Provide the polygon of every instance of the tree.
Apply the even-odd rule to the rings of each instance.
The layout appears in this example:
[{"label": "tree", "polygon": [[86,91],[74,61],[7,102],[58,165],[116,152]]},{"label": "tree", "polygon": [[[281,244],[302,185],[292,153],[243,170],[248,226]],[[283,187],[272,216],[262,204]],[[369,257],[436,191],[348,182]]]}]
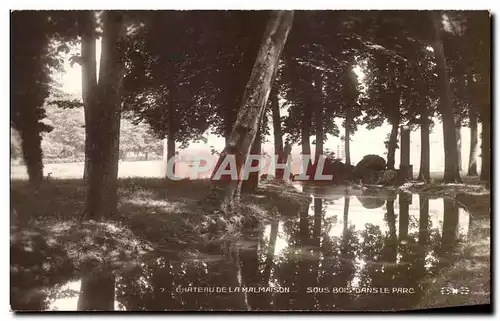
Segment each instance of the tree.
[{"label": "tree", "polygon": [[107,217],[116,212],[117,202],[117,182],[119,151],[119,135],[121,108],[121,86],[124,73],[124,57],[123,38],[125,34],[125,28],[122,13],[117,11],[104,11],[103,16],[103,27],[102,46],[98,84],[95,88],[95,104],[92,108],[92,118],[88,128],[88,136],[91,146],[89,150],[89,170],[88,187],[86,192],[85,213],[88,218]]},{"label": "tree", "polygon": [[[81,39],[81,53],[82,83],[82,94],[85,118],[85,127],[91,127],[90,123],[92,120],[92,109],[94,104],[95,88],[97,84],[96,53],[96,29],[95,12],[91,11],[80,11],[78,17],[78,22],[79,32]],[[90,131],[85,131],[85,153],[84,172],[83,177],[86,185],[88,182],[90,164],[88,155],[90,155],[90,139],[89,135]]]},{"label": "tree", "polygon": [[24,162],[26,166],[30,182],[36,186],[43,181],[43,168],[41,142],[41,133],[49,132],[53,129],[40,121],[45,117],[43,105],[50,92],[51,71],[61,65],[55,54],[56,50],[50,44],[50,25],[47,13],[40,11],[16,11],[11,14],[11,118],[11,126],[18,130],[21,140],[21,146]]},{"label": "tree", "polygon": [[435,54],[435,58],[439,83],[439,88],[440,98],[439,109],[442,117],[443,127],[443,136],[445,156],[444,182],[450,183],[461,182],[458,164],[458,155],[456,143],[457,143],[450,88],[446,60],[441,40],[442,16],[440,12],[431,12],[429,13],[434,29],[434,37],[432,45]]},{"label": "tree", "polygon": [[353,71],[354,64],[347,64],[343,72],[341,82],[342,80],[342,94],[343,96],[342,113],[344,117],[344,131],[345,153],[345,162],[347,165],[351,165],[350,146],[351,135],[355,132],[357,126],[356,119],[357,117],[361,116],[361,110],[359,102],[358,102],[360,94],[359,87],[359,83],[357,77]]},{"label": "tree", "polygon": [[[285,44],[288,33],[291,27],[293,16],[293,11],[277,11],[271,13],[260,49],[244,94],[237,118],[230,136],[226,145],[214,170],[214,174],[218,171],[222,161],[228,156],[233,156],[236,160],[238,174],[240,172],[242,160],[246,159],[258,129],[263,112],[267,102],[278,64],[280,54]],[[222,208],[227,216],[231,213],[235,199],[239,193],[241,186],[240,182],[236,181],[228,181],[223,183],[224,197]]]}]

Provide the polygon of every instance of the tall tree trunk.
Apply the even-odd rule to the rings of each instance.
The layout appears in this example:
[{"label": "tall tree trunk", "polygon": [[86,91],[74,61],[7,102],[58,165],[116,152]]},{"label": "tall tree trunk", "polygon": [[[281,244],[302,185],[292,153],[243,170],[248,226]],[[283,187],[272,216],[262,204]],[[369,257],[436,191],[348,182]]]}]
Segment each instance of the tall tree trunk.
[{"label": "tall tree trunk", "polygon": [[[245,88],[250,77],[260,48],[265,29],[265,25],[267,20],[267,11],[240,11],[237,15],[237,21],[235,25],[238,29],[242,38],[243,52],[242,62],[236,67],[231,77],[228,77],[229,98],[224,119],[225,123],[225,133],[226,145],[228,142],[240,107],[242,103],[243,95]],[[245,42],[246,37],[250,38]]]},{"label": "tall tree trunk", "polygon": [[412,168],[410,165],[410,128],[407,126],[401,126],[400,141],[400,172],[401,176],[404,180],[413,179],[413,173]]},{"label": "tall tree trunk", "polygon": [[[82,79],[82,97],[84,108],[84,114],[85,128],[89,128],[90,124],[92,121],[92,109],[94,105],[94,100],[96,93],[97,80],[96,59],[96,40],[95,29],[96,25],[95,18],[95,13],[92,11],[81,11],[79,17],[79,24],[81,39],[81,57]],[[85,130],[85,145],[84,174],[83,173],[84,184],[87,185],[90,171],[91,162],[89,161],[90,147],[90,143],[89,130]]]},{"label": "tall tree trunk", "polygon": [[447,69],[447,65],[443,47],[441,40],[442,16],[440,12],[430,12],[435,31],[435,38],[432,46],[434,50],[438,76],[440,85],[440,112],[442,116],[443,128],[444,153],[445,157],[444,183],[460,183],[461,181],[458,164],[458,156],[456,144],[457,141],[456,136],[452,105],[449,79]]},{"label": "tall tree trunk", "polygon": [[486,107],[487,111],[484,111],[481,117],[482,130],[481,137],[482,141],[481,146],[481,157],[482,161],[481,164],[481,168],[480,179],[486,181],[489,186],[491,178],[490,174],[491,156],[491,149],[490,145],[491,133],[490,134],[491,129],[491,125],[490,112],[489,107]]},{"label": "tall tree trunk", "polygon": [[[247,193],[252,193],[256,191],[258,186],[259,180],[259,172],[250,172],[248,178],[248,179],[243,181],[242,186],[242,192]],[[262,149],[261,142],[261,129],[259,128],[253,143],[250,151],[250,155],[261,156]],[[258,165],[258,161],[254,160],[251,165],[253,167]]]},{"label": "tall tree trunk", "polygon": [[457,118],[455,121],[456,126],[455,130],[457,142],[456,141],[457,147],[458,167],[459,171],[461,171],[463,170],[462,165],[462,152],[461,154],[462,148],[461,130],[461,126],[460,121],[457,116]]},{"label": "tall tree trunk", "polygon": [[420,135],[421,133],[421,148],[420,165],[419,174],[417,179],[418,181],[429,182],[430,178],[430,127],[429,129],[430,124],[427,107],[421,113]]},{"label": "tall tree trunk", "polygon": [[77,311],[114,311],[115,291],[115,277],[111,271],[101,271],[93,270],[92,272],[88,272],[81,278],[81,287],[77,305]]},{"label": "tall tree trunk", "polygon": [[176,119],[175,121],[176,113],[176,109],[175,98],[173,93],[175,84],[171,84],[170,89],[171,91],[168,96],[167,111],[168,111],[167,140],[167,161],[174,162],[172,166],[172,174],[175,174],[175,162],[171,160],[175,155],[175,145],[176,137],[175,139],[176,129]]},{"label": "tall tree trunk", "polygon": [[27,170],[29,181],[32,185],[37,186],[43,181],[43,154],[41,146],[41,134],[37,129],[38,125],[38,121],[36,118],[23,115],[23,122],[19,128],[19,132],[21,140],[21,148],[25,165]]},{"label": "tall tree trunk", "polygon": [[392,123],[392,127],[390,135],[388,144],[387,163],[387,169],[395,170],[395,154],[397,146],[397,142],[399,125],[399,118],[398,120],[394,120]]},{"label": "tall tree trunk", "polygon": [[284,149],[282,134],[281,127],[281,121],[279,104],[278,97],[278,90],[273,89],[270,96],[272,113],[273,124],[274,144],[275,155],[283,155]]},{"label": "tall tree trunk", "polygon": [[350,148],[350,133],[351,129],[350,129],[352,121],[349,111],[347,113],[345,121],[345,132],[344,136],[345,142],[344,140],[345,160],[345,164],[347,165],[351,165]]},{"label": "tall tree trunk", "polygon": [[316,98],[314,99],[315,103],[315,132],[316,138],[315,153],[315,157],[314,166],[317,167],[319,163],[319,158],[323,156],[324,150],[324,139],[323,116],[323,109],[321,95],[322,97],[322,80],[320,76],[315,79],[315,90]]},{"label": "tall tree trunk", "polygon": [[119,151],[119,137],[121,106],[121,88],[124,72],[123,53],[120,44],[125,31],[121,13],[114,11],[105,11],[103,17],[103,32],[101,58],[98,87],[97,92],[96,109],[92,111],[93,120],[89,126],[90,154],[91,170],[88,184],[85,213],[90,218],[111,216],[117,210],[117,182]]},{"label": "tall tree trunk", "polygon": [[[270,16],[261,46],[242,100],[242,104],[232,131],[225,148],[219,159],[223,159],[230,155],[236,158],[237,162],[237,173],[240,172],[242,161],[246,159],[260,125],[260,121],[268,98],[278,65],[280,55],[292,24],[293,16],[293,11],[273,11]],[[239,193],[237,189],[240,185],[238,181],[227,181],[223,186],[225,196],[222,206],[227,216],[232,211],[232,207],[235,195]],[[214,175],[218,171],[222,163],[220,160],[214,170]]]},{"label": "tall tree trunk", "polygon": [[[277,86],[273,86],[270,97],[271,101],[271,106],[273,123],[274,145],[274,154],[277,159],[277,163],[282,164],[286,163],[288,155],[285,155],[285,148],[283,144],[283,139],[281,127],[280,106],[279,108],[278,93]],[[275,169],[275,175],[277,179],[283,179],[285,170],[281,169]]]},{"label": "tall tree trunk", "polygon": [[478,124],[477,113],[472,105],[469,109],[470,136],[470,145],[469,158],[468,171],[467,176],[478,176],[477,166],[478,144]]},{"label": "tall tree trunk", "polygon": [[[310,143],[311,127],[311,118],[308,112],[305,112],[303,117],[303,121],[301,131],[301,142],[302,156],[305,157],[311,157],[311,147]],[[307,174],[310,170],[312,160],[308,160],[308,162],[302,162],[302,173]]]}]

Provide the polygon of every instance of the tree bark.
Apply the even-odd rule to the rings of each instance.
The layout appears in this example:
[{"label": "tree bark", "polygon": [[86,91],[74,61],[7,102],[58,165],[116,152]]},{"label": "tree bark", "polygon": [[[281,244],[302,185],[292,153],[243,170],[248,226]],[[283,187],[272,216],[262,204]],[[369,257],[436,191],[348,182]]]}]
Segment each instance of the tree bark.
[{"label": "tree bark", "polygon": [[[301,140],[302,156],[304,157],[308,156],[309,158],[311,155],[310,135],[311,131],[311,118],[306,113],[304,116],[301,132]],[[310,160],[306,163],[302,162],[302,173],[307,174],[310,170],[311,164],[311,160]]]},{"label": "tree bark", "polygon": [[[293,17],[293,11],[273,11],[268,21],[267,26],[262,43],[242,100],[242,104],[232,131],[225,148],[220,157],[221,160],[230,155],[236,158],[237,162],[237,172],[240,173],[242,162],[240,161],[246,159],[260,125],[260,120],[268,98],[278,65],[279,59],[292,23]],[[224,200],[221,205],[227,216],[232,210],[235,195],[239,193],[237,189],[240,185],[238,181],[229,180],[223,185],[224,193]],[[214,169],[214,175],[218,170],[221,163],[220,161]]]},{"label": "tree bark", "polygon": [[478,144],[478,126],[477,113],[475,109],[471,106],[469,109],[470,136],[470,147],[469,158],[468,171],[467,176],[478,176],[477,166]]},{"label": "tree bark", "polygon": [[419,174],[417,179],[418,181],[429,182],[430,178],[430,127],[429,129],[430,123],[427,108],[421,113],[421,124],[420,128],[421,140],[421,148],[420,165]]},{"label": "tree bark", "polygon": [[[171,160],[175,155],[176,151],[175,150],[175,142],[176,126],[175,122],[176,110],[175,98],[173,93],[175,84],[171,84],[169,89],[170,91],[168,97],[167,109],[168,113],[167,118],[168,116],[167,123],[168,121],[167,130],[167,162]],[[175,161],[173,164],[173,169],[172,174],[175,174]]]},{"label": "tree bark", "polygon": [[[90,124],[92,121],[92,110],[94,103],[93,99],[96,94],[97,79],[96,60],[96,41],[95,29],[96,25],[94,11],[82,11],[79,16],[79,24],[81,39],[81,57],[82,79],[82,97],[84,108],[84,116],[85,128],[89,128]],[[84,172],[83,176],[84,184],[87,185],[90,171],[91,162],[89,161],[90,147],[90,143],[89,130],[85,130],[85,147]]]},{"label": "tree bark", "polygon": [[345,132],[344,136],[345,142],[344,140],[345,158],[345,164],[347,165],[351,165],[350,148],[350,133],[351,129],[350,129],[352,121],[349,111],[347,113],[345,121]]},{"label": "tree bark", "polygon": [[77,305],[77,311],[114,311],[115,291],[115,277],[111,271],[93,271],[85,274],[81,280],[81,287]]},{"label": "tree bark", "polygon": [[482,156],[481,168],[480,179],[485,181],[489,184],[491,179],[490,175],[491,153],[490,141],[491,137],[491,127],[490,113],[488,110],[488,114],[482,118],[481,125],[482,123],[482,130],[481,137],[482,141],[481,146],[481,158]]},{"label": "tree bark", "polygon": [[449,79],[447,69],[447,65],[441,38],[442,17],[441,13],[435,12],[430,12],[435,33],[434,41],[432,45],[434,50],[438,77],[440,85],[440,101],[439,108],[442,116],[443,128],[444,153],[445,157],[444,182],[447,183],[460,183],[461,181],[458,164],[458,157],[456,144],[457,140],[456,136],[452,105]]},{"label": "tree bark", "polygon": [[457,149],[458,167],[459,171],[462,171],[463,170],[462,165],[462,152],[461,154],[462,148],[461,131],[461,127],[460,120],[457,118],[455,121],[456,126],[455,130],[457,141]]},{"label": "tree bark", "polygon": [[[259,172],[250,172],[248,178],[248,179],[243,181],[242,186],[242,192],[247,193],[252,193],[256,191],[258,186],[259,180]],[[250,151],[250,155],[261,156],[262,149],[261,142],[261,129],[259,128],[253,143]],[[251,167],[258,166],[257,161],[252,161]]]},{"label": "tree bark", "polygon": [[322,97],[322,80],[320,76],[315,79],[315,89],[316,93],[315,104],[315,129],[316,139],[315,152],[315,156],[314,167],[318,166],[319,162],[319,158],[323,156],[324,150],[324,139],[323,116],[323,109],[321,95]]},{"label": "tree bark", "polygon": [[397,146],[397,142],[399,125],[399,120],[394,120],[392,123],[392,127],[390,135],[388,144],[387,163],[387,169],[394,170],[395,168],[395,154]]},{"label": "tree bark", "polygon": [[37,129],[38,125],[37,119],[33,117],[24,117],[22,125],[19,128],[19,132],[21,139],[21,148],[25,165],[27,170],[29,181],[33,186],[38,186],[43,180],[43,154],[41,146],[41,141],[42,139],[40,133]]},{"label": "tree bark", "polygon": [[409,179],[413,179],[413,174],[412,169],[410,166],[410,130],[408,126],[401,126],[400,142],[400,171],[401,177],[405,180]]},{"label": "tree bark", "polygon": [[272,90],[270,98],[271,102],[272,115],[273,123],[274,145],[275,155],[283,155],[284,149],[282,134],[281,127],[281,121],[279,105],[278,98],[278,90]]},{"label": "tree bark", "polygon": [[108,217],[117,211],[117,183],[119,152],[119,137],[121,106],[121,88],[124,72],[124,64],[121,43],[125,30],[121,13],[114,11],[106,11],[103,15],[103,31],[101,59],[97,92],[96,109],[92,111],[93,120],[90,125],[89,138],[91,146],[90,151],[90,173],[87,191],[86,208],[85,212],[89,218],[102,217]]}]

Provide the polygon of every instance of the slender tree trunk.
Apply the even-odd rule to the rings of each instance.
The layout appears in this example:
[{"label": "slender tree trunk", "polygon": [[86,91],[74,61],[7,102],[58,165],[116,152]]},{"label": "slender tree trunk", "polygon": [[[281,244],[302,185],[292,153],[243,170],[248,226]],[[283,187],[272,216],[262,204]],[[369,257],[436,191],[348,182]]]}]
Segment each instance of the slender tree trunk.
[{"label": "slender tree trunk", "polygon": [[420,128],[421,140],[421,148],[420,165],[419,174],[417,179],[418,181],[429,182],[430,178],[430,131],[429,127],[430,125],[427,108],[421,113],[421,124]]},{"label": "slender tree trunk", "polygon": [[[312,116],[310,108],[304,108],[302,124],[301,133],[301,139],[302,157],[311,157],[311,146],[310,141],[312,121]],[[306,163],[302,162],[302,173],[309,173],[312,161],[311,159]]]},{"label": "slender tree trunk", "polygon": [[401,126],[400,142],[400,175],[404,180],[413,179],[413,173],[412,168],[410,165],[410,128],[407,126]]},{"label": "slender tree trunk", "polygon": [[274,145],[275,155],[283,155],[284,149],[282,134],[281,127],[281,121],[279,104],[278,99],[278,94],[277,90],[272,90],[270,98],[271,102],[272,115],[273,123]]},{"label": "slender tree trunk", "polygon": [[[81,57],[82,79],[82,96],[84,108],[84,114],[85,128],[88,129],[92,120],[92,110],[96,93],[97,80],[96,59],[96,40],[95,29],[96,25],[94,11],[82,11],[79,16],[79,24],[81,39]],[[91,162],[89,161],[90,147],[90,143],[89,130],[85,130],[85,145],[84,174],[83,173],[84,184],[87,185],[90,171]]]},{"label": "slender tree trunk", "polygon": [[[232,131],[225,148],[221,155],[220,159],[225,159],[229,154],[237,159],[237,173],[240,172],[242,161],[246,159],[260,125],[260,120],[268,98],[278,65],[279,59],[292,23],[293,17],[293,11],[273,11],[268,21],[267,26],[262,43],[242,100],[242,104]],[[238,181],[227,181],[223,186],[225,196],[222,206],[227,216],[232,210],[234,198],[239,192],[237,189],[240,185]],[[214,168],[214,174],[218,172],[221,162]]]},{"label": "slender tree trunk", "polygon": [[462,171],[463,170],[462,165],[462,152],[461,154],[462,148],[461,129],[460,119],[459,121],[458,117],[455,121],[456,127],[455,129],[457,141],[457,151],[458,163],[458,167],[459,171]]},{"label": "slender tree trunk", "polygon": [[[273,124],[274,144],[274,154],[278,159],[277,163],[281,164],[286,163],[287,157],[285,154],[282,135],[281,124],[280,110],[278,98],[278,92],[275,85],[271,93],[271,104]],[[284,179],[284,169],[275,169],[275,175],[277,179]]]},{"label": "slender tree trunk", "polygon": [[[256,191],[258,187],[259,179],[259,172],[250,172],[248,178],[248,179],[243,181],[242,186],[242,192],[247,193],[252,193]],[[261,156],[262,149],[261,142],[261,129],[259,128],[253,143],[250,151],[250,155]],[[252,161],[251,167],[258,166],[258,161]]]},{"label": "slender tree trunk", "polygon": [[319,76],[315,81],[316,98],[314,99],[315,103],[315,129],[316,139],[315,152],[315,156],[314,167],[318,166],[319,162],[319,158],[323,156],[324,150],[324,139],[323,116],[323,108],[321,99],[322,93],[322,80]]},{"label": "slender tree trunk", "polygon": [[41,134],[38,132],[37,127],[38,120],[33,117],[28,117],[23,115],[23,121],[22,126],[19,127],[19,132],[21,139],[21,148],[30,183],[34,186],[38,186],[43,180],[43,154],[41,146]]},{"label": "slender tree trunk", "polygon": [[481,149],[481,159],[482,157],[481,168],[480,179],[486,181],[489,186],[491,178],[490,174],[491,158],[491,151],[490,142],[491,136],[490,129],[491,123],[489,107],[487,107],[488,110],[484,112],[481,121],[482,127],[481,140],[482,138]]},{"label": "slender tree trunk", "polygon": [[395,170],[395,154],[397,146],[397,142],[399,125],[399,120],[395,121],[392,122],[392,127],[390,135],[388,144],[387,163],[387,169]]},{"label": "slender tree trunk", "polygon": [[[167,106],[168,113],[167,138],[167,161],[170,161],[175,155],[175,145],[176,137],[175,139],[176,129],[176,121],[175,119],[176,115],[176,111],[175,98],[173,94],[173,89],[170,91]],[[173,169],[172,173],[175,174],[175,161],[173,164]],[[174,84],[171,84],[171,89],[174,85]]]},{"label": "slender tree trunk", "polygon": [[351,165],[350,148],[350,129],[352,120],[350,115],[349,112],[348,113],[345,120],[345,132],[344,136],[345,142],[344,140],[345,158],[345,164],[347,165]]},{"label": "slender tree trunk", "polygon": [[96,109],[92,111],[93,120],[90,125],[89,139],[91,144],[90,155],[91,169],[88,186],[85,212],[89,218],[110,216],[117,211],[117,182],[119,151],[119,137],[121,106],[121,88],[124,72],[123,52],[120,51],[120,44],[125,31],[121,13],[114,11],[105,11],[103,17],[103,36]]},{"label": "slender tree trunk", "polygon": [[114,311],[115,291],[115,277],[111,271],[93,271],[87,273],[82,277],[80,293],[77,305],[77,311]]},{"label": "slender tree trunk", "polygon": [[441,40],[442,16],[440,12],[431,12],[433,22],[435,31],[435,36],[433,46],[437,68],[437,72],[440,85],[440,111],[442,116],[443,128],[443,134],[445,161],[444,180],[445,183],[460,183],[461,181],[458,164],[458,157],[456,143],[457,143],[453,113],[449,80],[447,69],[447,65]]},{"label": "slender tree trunk", "polygon": [[477,166],[478,144],[478,123],[476,110],[471,106],[469,110],[470,135],[470,148],[469,157],[468,172],[468,176],[478,176]]}]

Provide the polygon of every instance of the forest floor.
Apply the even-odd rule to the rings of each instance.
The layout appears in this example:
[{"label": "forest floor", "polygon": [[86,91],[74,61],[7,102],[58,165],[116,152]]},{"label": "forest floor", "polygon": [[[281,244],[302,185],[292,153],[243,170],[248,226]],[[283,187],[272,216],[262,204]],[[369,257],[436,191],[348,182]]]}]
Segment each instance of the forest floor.
[{"label": "forest floor", "polygon": [[[11,284],[11,295],[24,298],[26,302],[31,302],[45,290],[95,266],[96,262],[120,270],[134,269],[148,253],[159,250],[188,256],[210,244],[219,242],[226,237],[235,237],[238,229],[224,222],[225,229],[216,228],[223,219],[220,215],[208,212],[199,203],[209,191],[210,182],[206,180],[184,181],[170,181],[149,178],[145,179],[119,179],[119,205],[118,214],[102,220],[81,220],[84,203],[84,190],[82,180],[48,180],[36,191],[24,180],[13,180],[11,184]],[[242,195],[241,210],[248,219],[240,228],[245,228],[245,223],[262,222],[271,219],[273,215],[285,214],[291,210],[296,214],[298,208],[309,205],[309,198],[292,187],[269,183],[261,186],[254,195]]]}]

